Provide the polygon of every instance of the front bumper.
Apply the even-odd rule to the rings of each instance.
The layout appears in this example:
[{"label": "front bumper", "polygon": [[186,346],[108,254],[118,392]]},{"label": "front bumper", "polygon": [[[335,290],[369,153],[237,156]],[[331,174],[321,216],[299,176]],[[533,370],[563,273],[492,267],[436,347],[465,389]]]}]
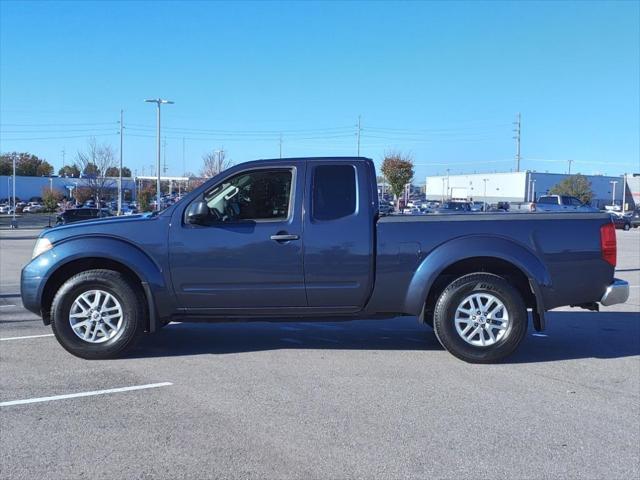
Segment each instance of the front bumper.
[{"label": "front bumper", "polygon": [[626,302],[629,296],[629,285],[626,281],[614,278],[614,280],[607,288],[605,292],[600,301],[603,306],[608,306],[622,303]]}]

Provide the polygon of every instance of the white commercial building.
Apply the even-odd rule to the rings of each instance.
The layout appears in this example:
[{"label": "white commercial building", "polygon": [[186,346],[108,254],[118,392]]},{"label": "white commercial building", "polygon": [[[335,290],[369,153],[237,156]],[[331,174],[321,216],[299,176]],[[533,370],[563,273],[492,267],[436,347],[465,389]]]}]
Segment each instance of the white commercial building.
[{"label": "white commercial building", "polygon": [[[460,199],[479,201],[485,201],[489,203],[506,202],[524,202],[533,201],[542,195],[546,194],[557,184],[566,178],[568,174],[560,174],[529,171],[515,172],[430,176],[426,178],[425,191],[427,200]],[[614,198],[616,204],[622,205],[624,176],[617,177],[597,175],[585,175],[590,183],[594,194],[592,202],[593,206],[600,208],[606,205],[611,205]],[[634,177],[629,176],[625,197],[625,201],[628,205],[633,201],[629,184]]]}]

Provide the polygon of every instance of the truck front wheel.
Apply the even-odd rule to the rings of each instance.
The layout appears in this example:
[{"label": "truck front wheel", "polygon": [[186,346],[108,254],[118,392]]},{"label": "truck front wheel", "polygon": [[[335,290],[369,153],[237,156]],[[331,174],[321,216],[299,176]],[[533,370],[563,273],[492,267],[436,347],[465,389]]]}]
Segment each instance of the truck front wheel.
[{"label": "truck front wheel", "polygon": [[109,270],[97,269],[79,273],[65,282],[55,295],[51,310],[51,321],[52,331],[61,345],[72,354],[85,359],[105,359],[119,356],[132,346],[142,331],[145,312],[139,290],[120,272]]},{"label": "truck front wheel", "polygon": [[437,300],[434,311],[434,330],[437,338],[444,348],[457,357],[470,363],[490,363],[499,361],[514,352],[526,334],[528,320],[526,307],[520,293],[503,278],[493,274],[475,273],[460,277],[447,286]]}]

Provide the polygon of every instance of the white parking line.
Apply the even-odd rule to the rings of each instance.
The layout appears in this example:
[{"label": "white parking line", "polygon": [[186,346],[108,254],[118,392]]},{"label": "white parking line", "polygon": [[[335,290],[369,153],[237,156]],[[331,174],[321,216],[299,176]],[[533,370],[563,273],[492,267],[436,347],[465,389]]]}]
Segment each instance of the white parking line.
[{"label": "white parking line", "polygon": [[42,334],[40,335],[22,336],[16,337],[12,337],[0,338],[0,341],[18,340],[35,338],[50,337],[55,336],[52,334]]},{"label": "white parking line", "polygon": [[160,383],[118,388],[85,392],[71,394],[43,397],[9,401],[4,402],[0,402],[0,407],[44,402],[60,400],[83,397],[115,393],[140,390],[174,385],[168,381]]},{"label": "white parking line", "polygon": [[14,307],[17,305],[13,304],[8,304],[10,305],[0,305],[0,308],[5,308]]}]

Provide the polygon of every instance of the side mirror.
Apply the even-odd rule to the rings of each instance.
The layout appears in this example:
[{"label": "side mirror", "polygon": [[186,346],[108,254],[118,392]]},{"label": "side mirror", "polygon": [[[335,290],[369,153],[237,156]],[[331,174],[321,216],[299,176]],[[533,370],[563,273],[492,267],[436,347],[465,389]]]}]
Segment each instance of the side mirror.
[{"label": "side mirror", "polygon": [[186,214],[186,223],[193,224],[200,224],[204,222],[210,215],[209,209],[205,201],[196,201],[189,205]]}]

